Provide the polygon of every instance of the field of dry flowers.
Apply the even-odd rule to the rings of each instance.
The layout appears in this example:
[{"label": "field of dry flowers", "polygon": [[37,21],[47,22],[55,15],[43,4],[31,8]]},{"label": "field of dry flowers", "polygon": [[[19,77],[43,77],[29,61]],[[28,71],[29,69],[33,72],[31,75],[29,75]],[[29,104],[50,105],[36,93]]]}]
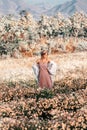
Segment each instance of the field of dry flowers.
[{"label": "field of dry flowers", "polygon": [[51,90],[45,89],[39,90],[37,85],[34,79],[34,75],[31,67],[38,57],[15,59],[11,58],[0,60],[0,114],[0,130],[86,130],[87,128],[87,52],[77,52],[75,53],[70,53],[62,54],[50,55],[49,57],[53,60],[58,64],[58,68],[54,86]]},{"label": "field of dry flowers", "polygon": [[[67,53],[51,55],[49,55],[49,58],[52,60],[56,62],[58,67],[57,72],[55,79],[57,81],[67,77],[77,78],[81,77],[82,78],[87,78],[87,53],[86,51],[84,52]],[[12,81],[16,82],[19,81],[23,81],[34,80],[34,76],[32,68],[32,66],[36,61],[39,57],[40,56],[34,56],[36,57],[22,58],[18,59],[10,58],[0,60],[0,82],[8,81]]]}]

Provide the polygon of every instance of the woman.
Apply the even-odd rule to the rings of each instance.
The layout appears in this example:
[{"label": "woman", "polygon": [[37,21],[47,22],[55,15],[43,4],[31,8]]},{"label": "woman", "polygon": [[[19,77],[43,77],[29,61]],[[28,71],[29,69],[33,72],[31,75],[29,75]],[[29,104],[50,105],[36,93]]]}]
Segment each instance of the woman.
[{"label": "woman", "polygon": [[46,52],[45,50],[41,52],[41,58],[37,60],[37,64],[39,68],[38,82],[39,86],[39,87],[44,88],[44,87],[49,88],[53,87],[52,86],[52,82],[51,75],[49,73],[48,68],[48,64],[50,61],[48,58],[47,50]]},{"label": "woman", "polygon": [[57,68],[55,63],[53,61],[49,60],[47,51],[45,50],[44,49],[41,53],[41,58],[36,61],[36,65],[33,66],[34,73],[36,77],[36,79],[38,83],[39,87],[44,88],[52,88],[53,84],[53,78],[56,72],[56,68]]}]

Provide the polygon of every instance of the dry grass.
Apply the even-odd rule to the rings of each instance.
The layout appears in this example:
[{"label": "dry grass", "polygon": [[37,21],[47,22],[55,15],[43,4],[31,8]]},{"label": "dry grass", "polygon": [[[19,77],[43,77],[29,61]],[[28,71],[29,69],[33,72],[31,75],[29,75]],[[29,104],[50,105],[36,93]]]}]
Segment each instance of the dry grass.
[{"label": "dry grass", "polygon": [[[0,84],[0,130],[47,130],[45,129],[50,130],[50,129],[55,130],[81,130],[79,129],[86,130],[87,128],[87,57],[87,52],[82,52],[78,53],[74,53],[62,54],[50,55],[49,57],[53,60],[58,64],[58,69],[54,86],[51,90],[45,89],[39,89],[34,80],[34,76],[31,69],[32,65],[36,60],[38,57],[27,58],[17,59],[9,59],[1,60],[0,63],[0,80],[5,82]],[[14,81],[21,81],[19,82],[12,82]],[[31,78],[33,81],[30,82]]]},{"label": "dry grass", "polygon": [[[58,67],[57,74],[55,78],[56,81],[58,81],[62,79],[67,77],[78,78],[80,77],[87,78],[87,52],[77,52],[75,53],[71,53],[59,54],[51,55],[49,56],[51,60],[55,61],[57,63]],[[15,59],[11,58],[0,60],[0,81],[21,81],[19,80],[23,81],[32,80],[34,79],[34,75],[32,70],[32,66],[39,57],[37,56],[35,57],[23,58],[19,59]]]}]

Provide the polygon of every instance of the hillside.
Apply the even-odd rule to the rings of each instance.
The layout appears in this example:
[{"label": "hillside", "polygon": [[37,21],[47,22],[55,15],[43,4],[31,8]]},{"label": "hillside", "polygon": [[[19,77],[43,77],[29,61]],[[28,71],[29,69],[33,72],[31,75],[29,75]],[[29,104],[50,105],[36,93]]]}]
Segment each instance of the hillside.
[{"label": "hillside", "polygon": [[67,16],[74,14],[72,13],[83,11],[86,15],[87,11],[87,0],[81,0],[83,1],[79,0],[74,0],[70,1],[60,5],[56,5],[56,6],[52,8],[48,11],[47,12],[48,15],[53,15],[57,13],[57,12],[61,12],[63,14]]},{"label": "hillside", "polygon": [[83,11],[86,15],[87,11],[87,1],[85,0],[72,0],[63,4],[54,6],[53,2],[48,3],[48,2],[45,1],[45,2],[42,1],[36,4],[29,4],[29,2],[24,0],[1,0],[0,3],[0,14],[10,14],[10,13],[14,14],[18,14],[20,11],[21,10],[26,10],[30,12],[35,18],[39,18],[40,16],[40,15],[44,14],[49,15],[54,15],[58,12],[60,12],[67,16],[70,15],[72,15],[74,12],[79,11],[77,12]]},{"label": "hillside", "polygon": [[27,10],[28,11],[36,17],[36,18],[48,10],[53,6],[50,4],[49,5],[43,2],[39,2],[38,4],[33,4],[32,6],[32,2],[30,5],[28,1],[22,0],[1,0],[0,3],[0,14],[4,14],[2,15],[9,14],[17,14],[22,10]]}]

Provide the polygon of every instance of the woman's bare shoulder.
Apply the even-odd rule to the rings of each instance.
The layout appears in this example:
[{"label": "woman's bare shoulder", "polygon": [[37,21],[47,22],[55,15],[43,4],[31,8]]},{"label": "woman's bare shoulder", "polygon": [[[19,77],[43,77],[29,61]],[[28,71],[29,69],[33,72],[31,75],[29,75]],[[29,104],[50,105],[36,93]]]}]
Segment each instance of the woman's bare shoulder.
[{"label": "woman's bare shoulder", "polygon": [[37,59],[36,61],[37,65],[40,61],[40,59]]},{"label": "woman's bare shoulder", "polygon": [[50,63],[51,61],[50,57],[49,59],[48,57],[47,62]]}]

